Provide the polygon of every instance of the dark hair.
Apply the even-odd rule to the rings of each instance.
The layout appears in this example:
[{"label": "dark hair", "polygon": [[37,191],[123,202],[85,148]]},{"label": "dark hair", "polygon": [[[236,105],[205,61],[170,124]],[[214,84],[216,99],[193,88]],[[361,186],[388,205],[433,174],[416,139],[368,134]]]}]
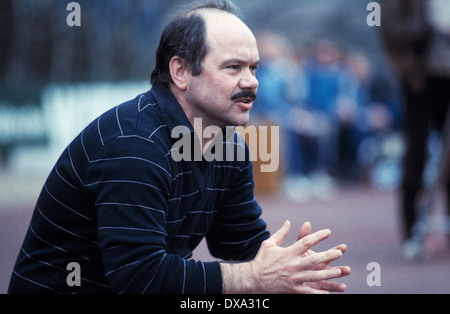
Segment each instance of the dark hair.
[{"label": "dark hair", "polygon": [[157,79],[166,86],[173,81],[170,74],[169,65],[171,59],[175,56],[184,59],[188,68],[194,76],[200,75],[202,71],[202,62],[207,53],[208,49],[205,38],[206,36],[206,28],[204,19],[197,11],[203,9],[214,9],[230,13],[240,18],[240,11],[230,0],[209,0],[207,1],[199,1],[189,5],[180,13],[174,16],[165,28],[161,36],[159,45],[156,52],[156,64],[151,76],[151,81],[152,85]]}]

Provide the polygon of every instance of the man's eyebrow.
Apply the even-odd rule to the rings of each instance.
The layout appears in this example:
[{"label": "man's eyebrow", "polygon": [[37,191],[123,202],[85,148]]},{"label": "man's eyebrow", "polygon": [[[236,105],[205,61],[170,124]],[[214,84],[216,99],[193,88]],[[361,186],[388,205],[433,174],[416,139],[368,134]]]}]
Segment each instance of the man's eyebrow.
[{"label": "man's eyebrow", "polygon": [[[230,58],[232,59],[228,59],[223,62],[222,61],[222,66],[226,66],[232,64],[244,64],[244,65],[249,63],[249,62],[243,59],[235,58]],[[259,65],[260,61],[259,58],[258,60],[254,62],[251,64],[252,66]]]}]

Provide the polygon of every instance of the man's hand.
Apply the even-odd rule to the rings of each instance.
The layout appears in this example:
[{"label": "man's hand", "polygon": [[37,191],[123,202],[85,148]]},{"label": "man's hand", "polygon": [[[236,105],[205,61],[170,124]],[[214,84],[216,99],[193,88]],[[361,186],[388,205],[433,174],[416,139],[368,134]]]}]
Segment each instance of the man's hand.
[{"label": "man's hand", "polygon": [[[305,284],[313,288],[320,290],[325,290],[335,292],[344,292],[346,289],[346,285],[342,283],[339,283],[328,280],[323,281],[306,283]],[[305,222],[302,226],[297,237],[297,242],[304,237],[311,234],[311,225],[309,222]],[[337,267],[341,270],[341,277],[349,275],[351,271],[350,267],[346,266]],[[341,244],[333,248],[340,250],[343,254],[347,250],[347,246],[345,244]],[[325,263],[317,265],[312,269],[320,270],[327,268],[329,263]],[[310,255],[316,253],[309,249],[305,254],[305,256]]]},{"label": "man's hand", "polygon": [[328,229],[319,231],[311,234],[311,228],[309,223],[305,223],[300,230],[297,242],[286,248],[280,247],[290,230],[290,224],[287,220],[281,228],[262,244],[254,260],[248,263],[232,264],[221,264],[223,277],[223,293],[317,293],[340,292],[345,291],[345,285],[330,280],[350,274],[350,268],[346,266],[336,267],[328,267],[329,263],[341,257],[346,248],[344,244],[323,252],[317,253],[309,249],[329,237],[331,233]]}]

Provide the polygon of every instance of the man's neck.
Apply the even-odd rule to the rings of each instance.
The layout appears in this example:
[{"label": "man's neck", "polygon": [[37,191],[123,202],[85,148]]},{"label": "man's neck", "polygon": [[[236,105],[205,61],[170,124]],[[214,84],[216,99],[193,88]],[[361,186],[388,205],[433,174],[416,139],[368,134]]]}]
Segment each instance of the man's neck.
[{"label": "man's neck", "polygon": [[196,113],[193,107],[187,103],[184,97],[182,96],[180,91],[175,88],[169,83],[169,90],[174,96],[180,105],[192,126],[196,135],[202,140],[202,153],[203,155],[212,143],[215,137],[215,134],[210,132],[205,132],[205,130],[208,126],[212,126],[215,124],[210,123],[209,119],[205,118],[200,114]]}]

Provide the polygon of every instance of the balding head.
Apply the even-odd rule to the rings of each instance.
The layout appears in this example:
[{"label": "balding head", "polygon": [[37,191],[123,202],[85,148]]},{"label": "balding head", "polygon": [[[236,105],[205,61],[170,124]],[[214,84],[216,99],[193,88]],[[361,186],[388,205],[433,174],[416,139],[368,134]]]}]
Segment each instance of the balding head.
[{"label": "balding head", "polygon": [[172,82],[169,70],[169,64],[174,55],[184,59],[187,65],[194,75],[199,75],[202,70],[202,62],[207,53],[206,32],[206,24],[205,19],[211,12],[228,14],[238,20],[240,15],[239,9],[230,1],[226,0],[211,0],[207,1],[200,1],[190,4],[180,13],[173,17],[162,33],[159,45],[156,54],[156,64],[151,76],[151,82],[152,84],[157,80],[167,86]]},{"label": "balding head", "polygon": [[227,12],[214,9],[204,9],[197,12],[204,19],[206,28],[206,38],[207,50],[212,49],[219,46],[224,47],[232,45],[238,47],[252,45],[256,45],[256,40],[252,32],[242,20],[236,16]]}]

